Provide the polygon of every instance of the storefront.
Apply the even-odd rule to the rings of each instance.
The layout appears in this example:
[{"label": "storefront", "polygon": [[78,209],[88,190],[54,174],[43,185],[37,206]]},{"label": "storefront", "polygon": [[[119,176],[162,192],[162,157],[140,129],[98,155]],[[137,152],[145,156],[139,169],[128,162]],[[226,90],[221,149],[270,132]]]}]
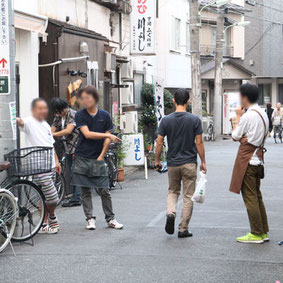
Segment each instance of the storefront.
[{"label": "storefront", "polygon": [[72,108],[76,109],[80,108],[76,99],[76,93],[79,88],[88,84],[94,85],[99,91],[101,98],[101,106],[104,107],[104,101],[108,100],[110,90],[104,91],[105,80],[104,76],[105,62],[105,45],[107,45],[107,39],[101,35],[93,31],[70,25],[69,24],[49,19],[47,31],[48,37],[46,42],[41,40],[40,44],[39,67],[39,90],[40,96],[48,101],[54,97],[60,97],[68,101]]}]

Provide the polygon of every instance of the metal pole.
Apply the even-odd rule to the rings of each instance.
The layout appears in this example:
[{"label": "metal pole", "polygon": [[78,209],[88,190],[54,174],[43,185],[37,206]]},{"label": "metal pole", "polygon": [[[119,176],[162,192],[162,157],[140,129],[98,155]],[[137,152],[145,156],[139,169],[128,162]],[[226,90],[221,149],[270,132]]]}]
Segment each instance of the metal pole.
[{"label": "metal pole", "polygon": [[191,60],[192,82],[192,93],[191,97],[192,107],[192,113],[202,118],[202,105],[201,84],[200,61],[200,34],[199,11],[199,4],[197,0],[189,0],[190,6],[190,20],[191,42]]},{"label": "metal pole", "polygon": [[16,114],[16,107],[15,103],[16,99],[15,94],[16,87],[15,66],[15,42],[14,19],[14,13],[12,5],[13,1],[7,0],[0,0],[0,12],[1,16],[0,29],[0,162],[5,154],[16,148],[16,126],[15,122]]},{"label": "metal pole", "polygon": [[216,44],[215,67],[215,82],[214,105],[213,113],[214,121],[214,134],[215,140],[216,140],[220,139],[222,132],[222,101],[223,91],[222,84],[223,54],[223,44],[224,40],[223,38],[224,32],[223,34],[224,26],[224,12],[222,9],[218,9],[217,27],[216,36]]}]

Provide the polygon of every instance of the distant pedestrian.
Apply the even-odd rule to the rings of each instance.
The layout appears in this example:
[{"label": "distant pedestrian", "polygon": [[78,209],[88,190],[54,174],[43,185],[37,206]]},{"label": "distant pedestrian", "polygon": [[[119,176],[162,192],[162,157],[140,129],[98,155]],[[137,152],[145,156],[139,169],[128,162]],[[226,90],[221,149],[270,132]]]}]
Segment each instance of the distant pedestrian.
[{"label": "distant pedestrian", "polygon": [[[71,176],[71,171],[73,160],[73,156],[77,144],[79,133],[78,129],[76,128],[75,117],[76,111],[72,110],[67,103],[67,102],[60,98],[53,98],[50,103],[51,109],[56,115],[51,126],[53,137],[58,140],[62,142],[63,147],[64,155],[66,159],[66,166],[68,175]],[[67,202],[65,202],[61,205],[64,207],[81,206],[81,188],[78,186],[73,186],[73,193],[71,199]]]},{"label": "distant pedestrian", "polygon": [[269,133],[271,133],[273,128],[272,119],[272,117],[274,110],[272,107],[272,104],[270,103],[268,103],[266,107],[266,110],[265,110],[269,120]]},{"label": "distant pedestrian", "polygon": [[120,139],[111,134],[113,127],[112,121],[109,113],[98,108],[99,95],[96,89],[92,86],[83,87],[79,92],[79,98],[85,108],[76,113],[75,119],[77,128],[80,130],[79,140],[75,151],[75,155],[72,179],[71,183],[75,186],[80,186],[82,189],[82,203],[87,222],[87,229],[92,230],[96,229],[96,218],[93,214],[93,209],[91,188],[97,188],[100,190],[100,194],[103,209],[108,226],[115,229],[122,229],[123,225],[116,220],[113,212],[111,195],[109,189],[109,178],[107,169],[104,160],[105,155],[109,147],[111,140],[115,143]]},{"label": "distant pedestrian", "polygon": [[197,176],[197,152],[201,160],[200,170],[206,172],[205,150],[202,138],[202,122],[198,117],[187,112],[187,110],[190,100],[189,92],[184,89],[180,89],[175,92],[173,101],[176,108],[176,112],[164,117],[161,122],[159,127],[157,143],[155,155],[155,167],[161,168],[160,159],[163,147],[164,139],[167,136],[168,146],[167,160],[168,166],[168,170],[169,188],[167,200],[167,219],[165,229],[168,234],[173,234],[175,227],[176,209],[177,203],[181,190],[181,183],[183,183],[183,207],[179,227],[178,238],[191,237],[192,233],[187,229],[192,215],[193,207],[193,203],[191,199],[195,191],[195,187]]},{"label": "distant pedestrian", "polygon": [[277,143],[277,133],[282,144],[282,132],[283,114],[283,109],[281,109],[281,103],[277,103],[276,108],[273,112],[272,117],[273,126],[274,136],[275,143]]},{"label": "distant pedestrian", "polygon": [[[32,101],[31,108],[32,116],[25,119],[17,118],[17,123],[21,131],[25,133],[25,142],[27,147],[53,147],[55,141],[52,136],[51,129],[49,125],[46,121],[48,114],[48,107],[46,102],[41,98],[37,98]],[[56,171],[60,174],[61,168],[55,149],[53,149],[52,168],[53,166],[52,172],[36,175],[34,177],[34,182],[39,186],[43,193],[45,197],[47,212],[44,219],[43,224],[39,232],[39,233],[56,234],[59,230],[59,226],[55,212],[56,207],[59,200],[56,188],[54,182]]]},{"label": "distant pedestrian", "polygon": [[230,191],[238,194],[242,193],[243,200],[247,209],[251,232],[242,237],[238,237],[236,241],[243,243],[262,243],[269,240],[268,234],[269,230],[266,212],[260,189],[261,179],[264,179],[264,168],[263,164],[264,160],[263,156],[265,151],[264,144],[268,134],[269,124],[268,117],[264,110],[257,104],[259,94],[257,86],[252,84],[243,84],[240,89],[241,108],[236,110],[237,116],[232,135],[233,140],[241,142],[238,152],[234,167],[232,178],[230,186]]}]

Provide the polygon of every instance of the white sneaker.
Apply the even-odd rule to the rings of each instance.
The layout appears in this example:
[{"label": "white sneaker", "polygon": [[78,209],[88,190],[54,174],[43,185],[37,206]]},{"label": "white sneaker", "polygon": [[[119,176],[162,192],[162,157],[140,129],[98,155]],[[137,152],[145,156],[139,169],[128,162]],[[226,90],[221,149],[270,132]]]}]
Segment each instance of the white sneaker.
[{"label": "white sneaker", "polygon": [[86,229],[91,230],[95,230],[96,229],[96,225],[94,224],[96,224],[96,220],[93,218],[92,218],[88,220],[87,223]]},{"label": "white sneaker", "polygon": [[119,229],[123,229],[123,226],[125,225],[118,223],[116,219],[112,219],[114,220],[110,220],[108,223],[108,225],[110,228]]}]

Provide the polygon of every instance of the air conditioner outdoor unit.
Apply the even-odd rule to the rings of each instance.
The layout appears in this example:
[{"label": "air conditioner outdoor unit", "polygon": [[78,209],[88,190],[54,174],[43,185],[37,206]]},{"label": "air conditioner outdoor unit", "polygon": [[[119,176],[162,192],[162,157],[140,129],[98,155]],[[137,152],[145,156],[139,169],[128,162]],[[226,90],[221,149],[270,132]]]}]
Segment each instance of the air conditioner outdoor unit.
[{"label": "air conditioner outdoor unit", "polygon": [[136,111],[129,111],[131,112],[127,112],[123,115],[124,117],[123,121],[123,125],[124,133],[129,134],[139,133],[138,132],[138,112]]},{"label": "air conditioner outdoor unit", "polygon": [[116,69],[116,55],[112,53],[108,52],[105,52],[105,71],[108,72],[114,72]]},{"label": "air conditioner outdoor unit", "polygon": [[122,105],[133,104],[133,93],[134,87],[133,83],[129,82],[126,84],[130,87],[125,88],[121,88],[121,99]]},{"label": "air conditioner outdoor unit", "polygon": [[130,59],[128,63],[123,63],[121,69],[121,79],[123,80],[132,79],[133,77],[133,61]]}]

